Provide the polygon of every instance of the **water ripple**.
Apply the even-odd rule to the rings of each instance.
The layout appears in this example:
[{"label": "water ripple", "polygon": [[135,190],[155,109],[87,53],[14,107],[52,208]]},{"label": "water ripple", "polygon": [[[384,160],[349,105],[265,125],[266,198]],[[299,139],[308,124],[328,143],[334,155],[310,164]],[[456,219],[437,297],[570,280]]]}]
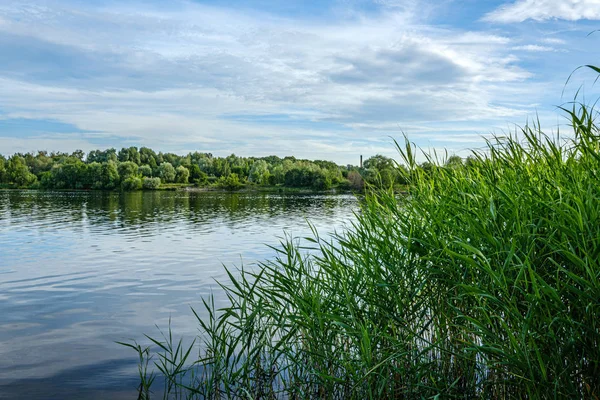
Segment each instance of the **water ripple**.
[{"label": "water ripple", "polygon": [[[274,257],[273,250],[266,245],[277,245],[286,232],[298,236],[310,235],[307,218],[324,234],[338,229],[351,218],[357,203],[353,196],[290,196],[275,194],[243,194],[163,192],[127,193],[14,191],[0,190],[0,360],[0,393],[9,393],[11,398],[102,398],[103,394],[122,395],[135,386],[135,355],[113,342],[133,338],[142,339],[144,333],[156,333],[155,324],[166,328],[170,317],[174,332],[189,339],[198,333],[198,326],[190,311],[191,306],[203,317],[201,297],[214,294],[218,305],[224,299],[215,280],[229,281],[222,265],[255,268],[255,262]],[[51,382],[66,382],[62,386]]]}]

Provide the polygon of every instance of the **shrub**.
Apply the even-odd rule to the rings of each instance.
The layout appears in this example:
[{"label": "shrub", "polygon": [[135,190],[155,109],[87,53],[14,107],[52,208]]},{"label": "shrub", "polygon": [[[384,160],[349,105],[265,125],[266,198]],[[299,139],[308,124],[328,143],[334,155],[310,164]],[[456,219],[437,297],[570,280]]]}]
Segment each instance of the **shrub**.
[{"label": "shrub", "polygon": [[229,190],[238,190],[243,187],[243,183],[241,183],[237,174],[233,173],[232,173],[225,177],[221,177],[216,183],[218,187]]},{"label": "shrub", "polygon": [[155,190],[159,188],[161,184],[161,179],[159,178],[154,178],[144,177],[142,181],[142,185],[143,189],[148,190]]},{"label": "shrub", "polygon": [[133,191],[142,189],[142,185],[143,185],[142,181],[143,180],[138,177],[130,177],[125,179],[122,183],[122,190],[127,191]]}]

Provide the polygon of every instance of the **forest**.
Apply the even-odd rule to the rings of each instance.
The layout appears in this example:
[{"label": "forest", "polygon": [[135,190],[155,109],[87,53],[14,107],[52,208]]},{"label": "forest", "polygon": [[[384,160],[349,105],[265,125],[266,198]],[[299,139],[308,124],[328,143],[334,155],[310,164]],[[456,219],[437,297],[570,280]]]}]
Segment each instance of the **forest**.
[{"label": "forest", "polygon": [[[362,167],[349,165],[342,166],[330,161],[297,159],[293,156],[281,158],[275,155],[261,158],[232,156],[216,157],[209,153],[194,152],[183,156],[171,153],[156,152],[148,147],[130,147],[120,149],[94,150],[86,154],[80,150],[70,153],[40,151],[36,153],[16,154],[9,157],[0,156],[0,187],[10,188],[60,189],[113,190],[150,190],[189,186],[234,190],[246,187],[282,187],[320,190],[337,189],[361,192],[366,184],[388,187],[401,187],[407,182],[402,167],[397,165],[393,159],[378,154],[366,159]],[[448,165],[462,164],[462,159],[457,156],[449,157]],[[424,170],[429,167],[428,163],[422,163]]]}]

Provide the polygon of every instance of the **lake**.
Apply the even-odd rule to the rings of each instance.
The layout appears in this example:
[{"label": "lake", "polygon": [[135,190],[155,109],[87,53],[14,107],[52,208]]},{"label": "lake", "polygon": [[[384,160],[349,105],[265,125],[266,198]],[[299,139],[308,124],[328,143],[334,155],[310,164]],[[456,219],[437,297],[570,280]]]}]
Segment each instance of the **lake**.
[{"label": "lake", "polygon": [[304,195],[198,192],[135,192],[131,193],[16,191],[0,190],[0,398],[53,399],[75,399],[136,398],[137,359],[134,352],[114,342],[134,339],[146,344],[143,334],[158,335],[156,325],[167,330],[170,318],[174,334],[190,340],[200,331],[189,307],[202,313],[201,298],[213,293],[218,301],[223,300],[215,280],[227,282],[223,265],[256,267],[255,262],[272,258],[276,252],[267,245],[277,245],[285,233],[298,237],[310,235],[307,218],[322,235],[340,229],[352,219],[358,203],[353,195]]}]

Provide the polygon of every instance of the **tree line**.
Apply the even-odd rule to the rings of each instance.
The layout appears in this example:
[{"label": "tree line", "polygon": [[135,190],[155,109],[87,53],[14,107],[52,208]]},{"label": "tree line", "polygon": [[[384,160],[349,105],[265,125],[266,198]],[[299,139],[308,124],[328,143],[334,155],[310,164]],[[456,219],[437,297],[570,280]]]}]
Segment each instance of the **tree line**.
[{"label": "tree line", "polygon": [[86,154],[80,150],[70,153],[40,151],[36,153],[18,153],[8,157],[0,156],[0,184],[5,187],[56,189],[135,190],[152,190],[167,186],[190,185],[201,187],[213,187],[233,190],[248,186],[277,186],[323,190],[334,188],[361,191],[366,184],[388,186],[398,186],[406,183],[402,167],[395,164],[393,159],[380,155],[373,156],[365,161],[362,168],[350,165],[342,166],[330,161],[297,159],[293,157],[240,157],[233,154],[226,157],[216,157],[209,153],[193,152],[183,156],[171,153],[156,152],[148,147],[129,147],[120,149],[94,150]]}]

